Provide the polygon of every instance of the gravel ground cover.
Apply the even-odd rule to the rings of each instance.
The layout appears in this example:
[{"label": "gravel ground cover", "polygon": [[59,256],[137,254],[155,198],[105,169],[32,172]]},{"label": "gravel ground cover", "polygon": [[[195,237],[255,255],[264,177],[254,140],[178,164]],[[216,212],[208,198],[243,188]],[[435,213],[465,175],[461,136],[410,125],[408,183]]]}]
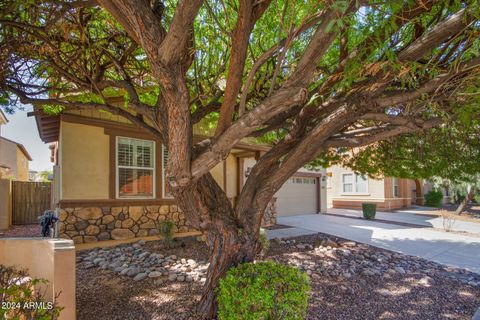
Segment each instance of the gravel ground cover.
[{"label": "gravel ground cover", "polygon": [[[480,275],[463,270],[451,268],[424,260],[325,235],[317,235],[293,238],[285,241],[273,240],[268,254],[260,259],[278,261],[298,267],[309,274],[313,288],[309,304],[308,319],[470,319],[480,305]],[[101,250],[79,251],[77,259],[77,312],[79,320],[106,319],[198,319],[193,312],[201,293],[207,265],[208,250],[202,242],[190,241],[180,244],[175,248],[164,248],[160,241],[140,243]],[[121,272],[128,268],[136,269],[130,274]]]},{"label": "gravel ground cover", "polygon": [[13,226],[9,229],[5,231],[1,231],[0,234],[0,238],[13,237],[41,237],[41,226],[38,224],[31,224],[27,225],[23,225]]},{"label": "gravel ground cover", "polygon": [[[467,205],[466,209],[463,211],[461,215],[457,217],[457,219],[462,220],[473,222],[479,222],[480,224],[480,204],[476,203],[477,204],[471,204]],[[442,206],[442,210],[446,210],[452,213],[454,213],[458,206],[457,204],[446,204]]]}]

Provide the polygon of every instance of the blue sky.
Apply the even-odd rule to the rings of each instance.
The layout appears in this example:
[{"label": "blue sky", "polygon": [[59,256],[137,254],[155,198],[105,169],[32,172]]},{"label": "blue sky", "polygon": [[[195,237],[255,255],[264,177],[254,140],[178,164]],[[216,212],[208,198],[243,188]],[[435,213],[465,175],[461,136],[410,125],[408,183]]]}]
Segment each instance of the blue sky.
[{"label": "blue sky", "polygon": [[36,124],[34,117],[27,117],[27,112],[32,110],[32,106],[25,106],[25,110],[15,110],[15,114],[5,114],[9,122],[5,125],[2,126],[1,135],[6,138],[23,144],[34,160],[31,161],[29,166],[30,170],[42,171],[43,170],[52,170],[52,164],[50,161],[50,151],[47,144],[44,143],[40,140]]}]

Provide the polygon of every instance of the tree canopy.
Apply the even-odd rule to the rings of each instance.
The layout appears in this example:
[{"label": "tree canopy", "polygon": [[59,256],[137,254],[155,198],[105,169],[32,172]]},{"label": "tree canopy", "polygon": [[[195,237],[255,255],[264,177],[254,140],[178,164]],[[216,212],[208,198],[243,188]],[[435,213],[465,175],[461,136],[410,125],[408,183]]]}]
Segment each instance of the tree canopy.
[{"label": "tree canopy", "polygon": [[[386,141],[401,135],[408,135],[395,142],[403,154],[417,152],[407,149],[409,139],[419,143],[417,134],[424,132],[426,149],[435,150],[432,138],[450,133],[459,136],[453,127],[466,119],[478,118],[480,55],[479,0],[458,1],[376,1],[206,0],[138,0],[56,0],[28,1],[10,0],[0,2],[0,101],[10,107],[19,99],[47,112],[86,109],[117,114],[149,132],[168,146],[169,156],[166,172],[171,191],[192,226],[207,233],[212,252],[206,293],[198,307],[203,313],[211,315],[214,310],[214,289],[219,279],[231,265],[252,260],[263,213],[273,195],[292,174],[321,155],[338,158],[339,150],[372,146],[363,154],[376,153],[380,164],[394,147]],[[246,138],[255,138],[271,143],[271,150],[260,155],[233,206],[208,172],[226,157],[235,144]],[[210,130],[212,136],[194,144],[192,134],[194,124]],[[373,173],[366,155],[350,165]],[[431,170],[426,167],[417,168],[421,175]],[[436,127],[436,131],[424,131]]]}]

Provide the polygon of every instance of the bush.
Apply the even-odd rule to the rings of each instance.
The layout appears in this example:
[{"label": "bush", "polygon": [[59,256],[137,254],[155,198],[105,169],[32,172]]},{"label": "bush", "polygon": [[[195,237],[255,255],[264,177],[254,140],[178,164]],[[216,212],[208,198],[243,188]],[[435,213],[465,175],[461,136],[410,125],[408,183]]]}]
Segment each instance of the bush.
[{"label": "bush", "polygon": [[245,263],[229,270],[225,278],[221,279],[218,291],[218,319],[223,320],[252,319],[280,319],[289,320],[306,318],[308,303],[308,293],[311,289],[308,277],[304,272],[290,266],[272,262],[260,262],[258,263]]},{"label": "bush", "polygon": [[440,207],[442,204],[443,197],[443,193],[439,190],[434,189],[434,190],[429,191],[425,196],[425,205],[431,207]]},{"label": "bush", "polygon": [[42,279],[31,279],[26,270],[18,270],[13,267],[7,267],[0,264],[0,319],[52,320],[57,319],[60,313],[63,308],[57,306],[54,302],[46,301],[43,295],[39,290],[35,290],[34,286],[41,284],[47,284],[48,282]]},{"label": "bush", "polygon": [[175,225],[174,222],[166,220],[161,222],[157,224],[157,228],[159,232],[159,234],[162,238],[162,240],[165,246],[170,247],[173,241],[174,229]]},{"label": "bush", "polygon": [[376,204],[374,203],[362,203],[362,207],[363,215],[364,218],[370,220],[375,218],[376,212]]}]

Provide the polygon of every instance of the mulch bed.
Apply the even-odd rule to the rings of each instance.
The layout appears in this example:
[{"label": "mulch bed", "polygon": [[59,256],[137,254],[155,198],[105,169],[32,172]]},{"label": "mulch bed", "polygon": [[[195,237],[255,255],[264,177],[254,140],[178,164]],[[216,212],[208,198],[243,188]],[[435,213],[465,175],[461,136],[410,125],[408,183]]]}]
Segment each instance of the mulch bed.
[{"label": "mulch bed", "polygon": [[41,237],[41,226],[38,224],[32,224],[30,225],[23,225],[13,226],[8,230],[4,231],[0,231],[0,238],[15,237]]},{"label": "mulch bed", "polygon": [[[331,253],[342,253],[344,240],[319,234],[317,235],[294,238],[296,245],[272,240],[269,254],[262,259],[274,260],[304,267],[334,264],[335,268],[326,273],[309,272],[313,290],[309,304],[308,319],[436,319],[470,319],[480,304],[480,286],[467,284],[467,280],[460,281],[456,276],[468,277],[468,273],[441,266],[431,262],[420,262],[433,270],[424,272],[416,272],[414,266],[404,265],[407,272],[403,274],[386,272],[379,275],[366,275],[361,272],[348,279],[342,276],[343,263],[351,257],[365,257],[369,266],[375,267],[375,263],[369,257],[391,256],[394,263],[398,260],[404,263],[409,257],[365,245],[348,246],[349,256],[336,255]],[[193,312],[202,291],[202,285],[198,282],[167,282],[157,285],[147,279],[143,281],[135,282],[130,278],[97,268],[85,269],[83,261],[77,265],[77,320],[100,319],[104,320],[153,319],[198,319]],[[190,258],[198,260],[206,259],[208,255],[207,247],[201,242],[189,241],[179,245],[175,248],[165,249],[159,241],[144,244],[146,250],[167,255],[174,254],[179,257]],[[331,248],[336,242],[341,248]],[[338,276],[331,276],[338,272]]]},{"label": "mulch bed", "polygon": [[[476,222],[480,222],[480,204],[476,203],[478,204],[469,204],[462,214],[458,217],[462,220],[472,221]],[[457,204],[447,204],[442,206],[442,209],[446,210],[450,212],[455,212],[458,206]]]}]

